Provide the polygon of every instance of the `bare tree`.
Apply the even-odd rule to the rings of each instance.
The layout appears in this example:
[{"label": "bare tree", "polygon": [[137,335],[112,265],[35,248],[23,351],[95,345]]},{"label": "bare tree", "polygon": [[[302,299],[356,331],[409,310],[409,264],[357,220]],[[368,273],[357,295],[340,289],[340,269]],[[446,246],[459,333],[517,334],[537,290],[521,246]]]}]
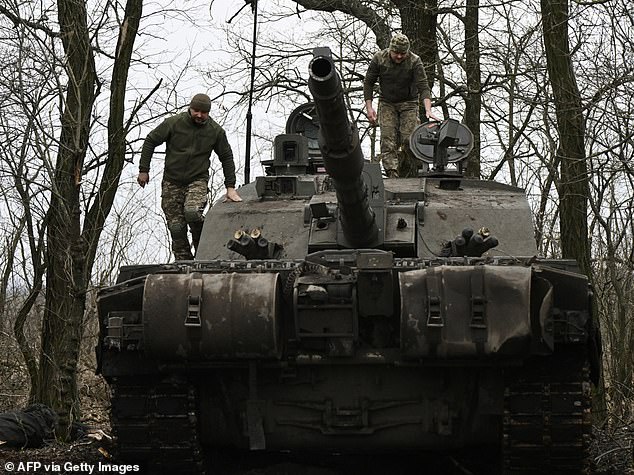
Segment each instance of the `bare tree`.
[{"label": "bare tree", "polygon": [[562,249],[563,256],[576,259],[585,275],[591,276],[590,251],[587,232],[588,200],[589,193],[587,168],[585,152],[585,133],[582,101],[572,63],[568,26],[568,0],[541,0],[541,8],[545,51],[550,81],[554,97],[559,141],[557,153],[561,174],[558,186],[560,201],[560,218]]},{"label": "bare tree", "polygon": [[[586,141],[585,146],[589,166],[590,188],[589,203],[590,209],[589,234],[591,241],[593,280],[605,346],[604,359],[607,398],[613,423],[631,420],[634,395],[634,362],[630,349],[634,343],[634,309],[632,297],[634,217],[632,213],[631,198],[634,194],[634,172],[631,161],[634,150],[634,100],[634,19],[631,13],[631,3],[623,0],[616,0],[590,7],[581,5],[575,10],[576,31],[585,33],[576,40],[593,47],[579,48],[575,55],[585,67],[579,69],[583,84],[592,85],[584,89],[584,105]],[[609,35],[593,33],[599,29],[611,31]]]},{"label": "bare tree", "polygon": [[480,150],[481,146],[480,129],[482,97],[481,82],[479,24],[479,0],[467,0],[466,11],[464,16],[465,48],[465,68],[467,87],[465,102],[464,122],[474,135],[474,147],[469,159],[466,171],[467,176],[480,178]]},{"label": "bare tree", "polygon": [[[46,196],[50,187],[50,170],[51,157],[46,146],[48,136],[54,133],[54,126],[45,116],[39,116],[59,94],[51,80],[55,73],[55,68],[45,67],[46,59],[37,53],[41,48],[48,49],[47,36],[35,37],[29,34],[29,26],[19,22],[15,16],[13,28],[5,31],[5,44],[3,48],[5,66],[0,81],[0,99],[3,112],[0,116],[0,161],[5,192],[1,206],[9,220],[2,227],[6,241],[4,268],[2,274],[0,315],[8,319],[8,315],[3,312],[9,282],[12,282],[12,305],[15,310],[12,323],[13,333],[27,368],[32,388],[36,382],[38,367],[32,336],[27,334],[26,328],[27,318],[40,295],[46,266],[44,261],[45,237],[47,226],[46,210],[48,204]],[[36,154],[41,160],[33,160]]]},{"label": "bare tree", "polygon": [[69,79],[61,120],[59,147],[51,193],[51,201],[48,214],[47,243],[46,309],[45,310],[39,371],[37,383],[32,389],[35,400],[46,403],[60,414],[62,427],[69,427],[71,422],[79,417],[78,396],[76,382],[76,371],[81,340],[81,322],[84,312],[86,285],[87,246],[81,239],[80,185],[90,129],[91,115],[95,98],[97,77],[93,53],[91,49],[86,4],[62,0],[59,4],[60,35],[62,39],[65,53],[65,69]]},{"label": "bare tree", "polygon": [[[57,83],[61,90],[65,90],[61,103],[59,135],[55,142],[57,156],[50,180],[50,200],[46,217],[46,299],[39,366],[35,367],[32,360],[26,356],[32,378],[31,399],[49,404],[61,415],[61,427],[66,431],[79,415],[76,373],[81,342],[86,293],[97,246],[104,222],[111,208],[124,162],[125,132],[123,121],[123,107],[127,74],[141,16],[142,0],[129,0],[119,27],[119,40],[114,54],[115,64],[112,77],[108,142],[109,155],[103,169],[101,184],[91,207],[82,220],[82,185],[86,170],[85,160],[89,144],[94,102],[101,86],[97,73],[88,16],[85,3],[65,0],[59,0],[58,7],[59,32],[54,31],[42,20],[34,22],[21,16],[21,10],[17,4],[13,10],[3,6],[0,12],[18,28],[29,28],[33,36],[43,35],[53,42],[60,39],[63,47],[63,56],[51,55],[52,64],[63,68],[67,84]],[[27,303],[40,290],[43,265],[34,267],[41,277],[35,283]],[[28,208],[28,195],[23,194],[22,198]],[[22,321],[27,317],[25,312],[17,320]],[[55,53],[55,45],[49,51]],[[19,327],[16,336],[20,340]]]}]

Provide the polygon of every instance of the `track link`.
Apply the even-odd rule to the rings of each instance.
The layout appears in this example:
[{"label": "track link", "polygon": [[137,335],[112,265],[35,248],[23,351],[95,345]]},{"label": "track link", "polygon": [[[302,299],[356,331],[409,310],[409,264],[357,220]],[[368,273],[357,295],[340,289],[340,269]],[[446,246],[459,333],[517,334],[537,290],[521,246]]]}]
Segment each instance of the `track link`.
[{"label": "track link", "polygon": [[142,376],[131,378],[118,378],[112,383],[111,414],[112,426],[118,448],[118,455],[121,460],[140,465],[145,474],[159,474],[176,473],[184,475],[197,475],[204,474],[204,466],[202,454],[197,434],[196,401],[196,390],[188,381],[178,380],[160,380],[154,376]]},{"label": "track link", "polygon": [[591,395],[588,365],[584,350],[561,352],[547,358],[537,358],[521,369],[516,369],[509,378],[505,393],[505,405],[503,435],[503,474],[591,474],[590,454],[591,422]]}]

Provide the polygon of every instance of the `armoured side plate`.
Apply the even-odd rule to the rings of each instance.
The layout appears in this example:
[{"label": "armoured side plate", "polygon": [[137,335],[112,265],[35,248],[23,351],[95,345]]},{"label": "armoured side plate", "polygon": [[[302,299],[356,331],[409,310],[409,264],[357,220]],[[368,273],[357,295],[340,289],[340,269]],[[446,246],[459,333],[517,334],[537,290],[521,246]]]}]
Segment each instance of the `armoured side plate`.
[{"label": "armoured side plate", "polygon": [[[148,276],[145,286],[143,308],[144,347],[147,355],[168,361],[233,358],[277,358],[279,354],[279,314],[280,286],[278,274],[233,274],[157,274]],[[192,297],[192,288],[196,289],[196,295]],[[198,303],[192,309],[192,299]],[[185,323],[182,315],[188,315]],[[200,325],[191,325],[199,320]],[[192,311],[196,314],[196,318],[191,316]]]},{"label": "armoured side plate", "polygon": [[526,355],[530,351],[531,331],[530,298],[532,269],[521,267],[479,266],[442,266],[433,268],[404,272],[398,275],[401,299],[401,349],[405,358],[435,357],[448,358],[481,355]]}]

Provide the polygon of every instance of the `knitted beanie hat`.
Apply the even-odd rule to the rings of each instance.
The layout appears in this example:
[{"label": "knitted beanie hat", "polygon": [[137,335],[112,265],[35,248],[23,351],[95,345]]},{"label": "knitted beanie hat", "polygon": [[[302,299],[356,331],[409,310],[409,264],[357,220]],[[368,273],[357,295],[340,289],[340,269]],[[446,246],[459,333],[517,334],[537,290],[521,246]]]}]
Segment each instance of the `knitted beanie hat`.
[{"label": "knitted beanie hat", "polygon": [[190,104],[190,108],[204,112],[209,112],[211,107],[211,101],[209,97],[205,94],[199,93],[192,97]]},{"label": "knitted beanie hat", "polygon": [[389,50],[398,53],[408,53],[410,49],[410,43],[408,38],[405,34],[398,33],[393,36],[390,42]]}]

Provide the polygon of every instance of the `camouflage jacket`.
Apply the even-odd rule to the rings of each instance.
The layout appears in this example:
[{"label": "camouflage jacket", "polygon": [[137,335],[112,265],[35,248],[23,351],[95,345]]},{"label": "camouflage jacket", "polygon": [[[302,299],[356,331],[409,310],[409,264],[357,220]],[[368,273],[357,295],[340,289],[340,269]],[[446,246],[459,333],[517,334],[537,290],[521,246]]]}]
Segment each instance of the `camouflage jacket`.
[{"label": "camouflage jacket", "polygon": [[212,151],[217,153],[223,167],[224,181],[226,187],[234,187],[236,182],[235,167],[232,151],[223,128],[210,118],[203,126],[195,124],[187,111],[166,119],[146,136],[142,149],[139,169],[142,173],[149,171],[151,159],[155,148],[166,142],[166,153],[164,171],[164,179],[175,184],[184,185],[200,179],[209,179],[210,158]]},{"label": "camouflage jacket", "polygon": [[388,48],[376,53],[370,63],[364,82],[364,101],[371,100],[373,96],[373,88],[378,78],[380,89],[379,98],[388,102],[395,103],[422,99],[431,97],[424,68],[420,57],[411,52],[399,65],[391,60]]}]

